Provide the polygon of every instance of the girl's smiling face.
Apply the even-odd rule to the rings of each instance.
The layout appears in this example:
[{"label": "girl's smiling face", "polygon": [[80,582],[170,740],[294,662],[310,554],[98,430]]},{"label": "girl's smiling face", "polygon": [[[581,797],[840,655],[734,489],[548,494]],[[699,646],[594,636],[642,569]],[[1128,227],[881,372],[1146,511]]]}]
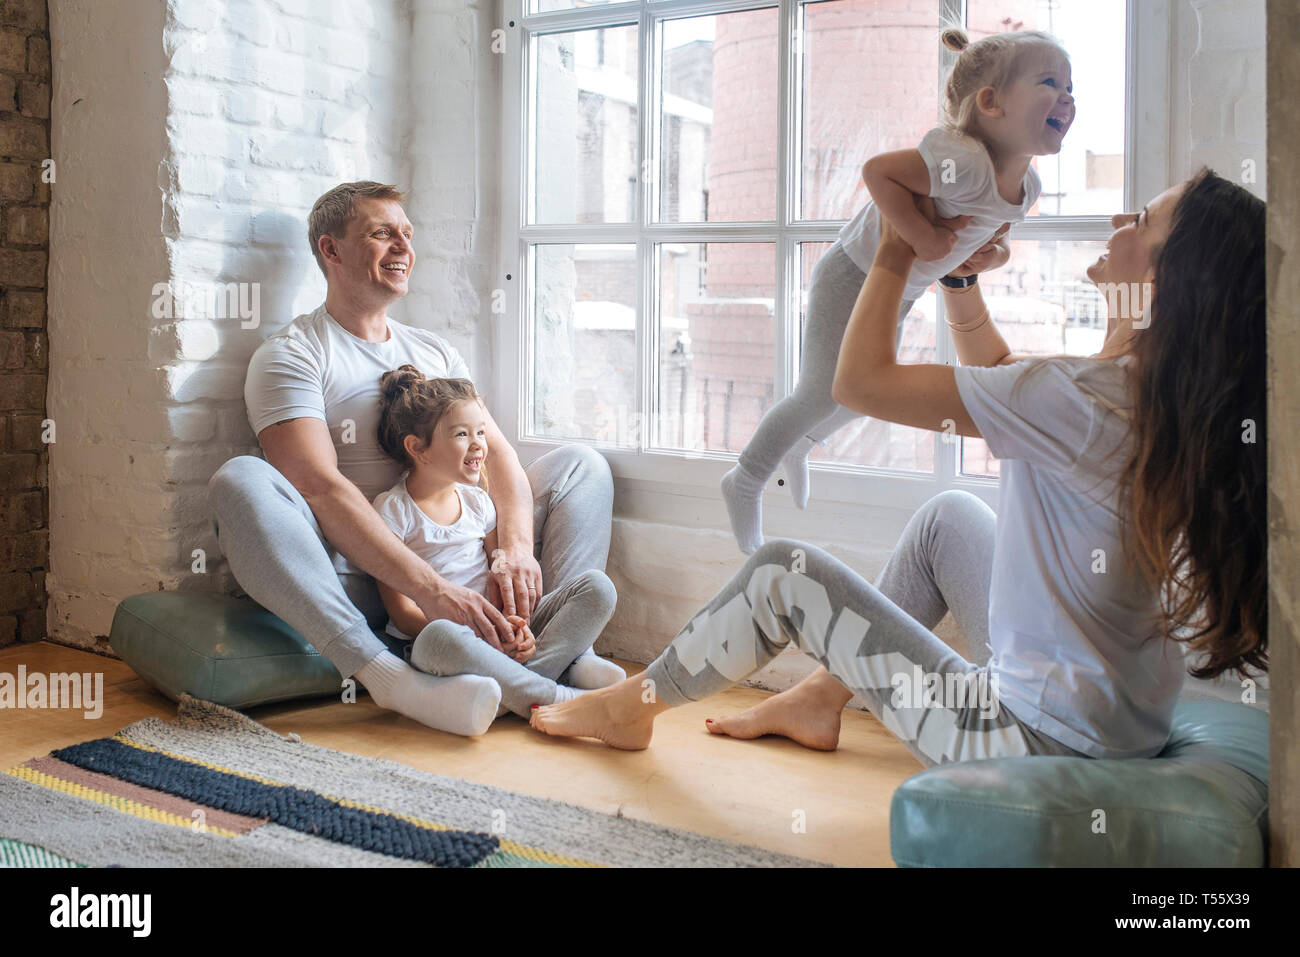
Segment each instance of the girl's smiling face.
[{"label": "girl's smiling face", "polygon": [[1068,59],[1061,52],[1045,51],[1028,63],[1025,73],[1012,83],[1002,100],[1001,134],[1017,151],[1037,155],[1051,155],[1059,152],[1065,135],[1074,120],[1076,111],[1072,90],[1071,70]]},{"label": "girl's smiling face", "polygon": [[488,450],[486,434],[486,413],[478,399],[465,399],[452,405],[438,422],[428,449],[419,450],[419,440],[413,435],[406,436],[405,442],[407,450],[419,469],[428,471],[440,479],[474,485],[478,485]]}]

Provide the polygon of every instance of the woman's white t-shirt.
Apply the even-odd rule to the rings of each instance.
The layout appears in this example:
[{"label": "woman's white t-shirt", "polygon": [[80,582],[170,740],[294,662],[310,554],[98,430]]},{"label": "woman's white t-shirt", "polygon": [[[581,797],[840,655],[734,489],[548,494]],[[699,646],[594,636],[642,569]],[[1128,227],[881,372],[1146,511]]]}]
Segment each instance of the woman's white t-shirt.
[{"label": "woman's white t-shirt", "polygon": [[[496,527],[496,510],[489,495],[480,487],[459,483],[455,487],[461,503],[461,515],[452,525],[442,525],[432,520],[412,499],[406,485],[407,473],[390,489],[379,494],[373,501],[374,508],[399,538],[443,578],[487,596],[489,579],[489,560],[484,547],[484,537]],[[386,627],[388,633],[405,640],[412,637],[401,632],[390,619]]]},{"label": "woman's white t-shirt", "polygon": [[1013,400],[1012,389],[1029,368],[1029,360],[994,367],[958,366],[954,369],[959,396],[992,452],[1001,462],[989,611],[990,679],[996,679],[999,701],[1028,725],[1085,754],[1100,758],[1143,758],[1159,754],[1168,739],[1172,713],[1187,670],[1182,646],[1159,637],[1160,594],[1143,586],[1139,574],[1126,575],[1117,509],[1118,477],[1131,450],[1131,399],[1126,371],[1132,359],[1052,358],[1027,377]]},{"label": "woman's white t-shirt", "polygon": [[[1008,203],[998,192],[994,167],[985,146],[972,138],[937,127],[927,132],[917,147],[930,172],[930,196],[934,197],[936,212],[944,219],[966,214],[973,217],[967,226],[958,231],[956,245],[947,257],[933,262],[914,261],[903,294],[903,300],[915,301],[939,278],[948,274],[984,245],[1003,224],[1023,221],[1041,193],[1041,180],[1031,164],[1022,181],[1023,198],[1019,204]],[[865,273],[869,272],[879,242],[880,230],[879,212],[873,201],[869,201],[841,230],[837,237],[848,257]]]}]

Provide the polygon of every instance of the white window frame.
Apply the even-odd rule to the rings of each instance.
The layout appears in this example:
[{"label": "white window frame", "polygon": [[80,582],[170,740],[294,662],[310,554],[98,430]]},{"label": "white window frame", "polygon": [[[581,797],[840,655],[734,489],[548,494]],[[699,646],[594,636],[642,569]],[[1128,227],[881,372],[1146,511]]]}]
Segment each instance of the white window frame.
[{"label": "white window frame", "polygon": [[[658,360],[645,318],[654,316],[653,291],[644,279],[652,267],[653,243],[748,240],[777,242],[776,299],[792,318],[775,337],[774,395],[779,400],[795,381],[799,299],[798,243],[833,241],[844,221],[794,222],[800,189],[784,189],[787,174],[800,168],[794,152],[799,119],[795,83],[802,53],[791,42],[799,0],[642,0],[527,15],[527,0],[499,0],[502,35],[500,251],[492,276],[504,310],[493,313],[491,394],[494,417],[525,463],[557,446],[585,440],[524,438],[533,393],[525,343],[528,296],[527,247],[532,242],[601,242],[638,244],[637,390],[643,410],[654,408],[652,364]],[[639,24],[639,75],[638,156],[646,157],[658,122],[654,84],[654,20],[777,6],[779,15],[778,190],[787,195],[777,223],[735,226],[651,222],[658,191],[643,178],[637,188],[638,223],[526,226],[523,207],[528,169],[528,46],[531,35],[593,27]],[[1171,185],[1169,122],[1171,15],[1169,0],[1126,0],[1126,109],[1125,210],[1134,209]],[[816,464],[813,469],[814,500],[799,518],[801,530],[833,536],[856,517],[868,521],[872,508],[894,509],[908,515],[934,495],[951,488],[967,489],[997,508],[998,479],[957,474],[957,441],[943,441],[937,432],[934,474],[882,468]],[[607,458],[614,473],[621,515],[657,522],[726,528],[726,516],[717,506],[719,478],[737,459],[734,453],[622,449],[589,442]],[[1112,232],[1108,216],[1054,216],[1014,225],[1012,239],[1104,241]],[[939,305],[936,361],[957,364],[956,354]],[[936,6],[965,23],[966,0],[934,0]],[[766,492],[778,509],[790,496],[770,481]],[[942,50],[940,78],[956,55]],[[657,162],[646,164],[657,178]]]}]

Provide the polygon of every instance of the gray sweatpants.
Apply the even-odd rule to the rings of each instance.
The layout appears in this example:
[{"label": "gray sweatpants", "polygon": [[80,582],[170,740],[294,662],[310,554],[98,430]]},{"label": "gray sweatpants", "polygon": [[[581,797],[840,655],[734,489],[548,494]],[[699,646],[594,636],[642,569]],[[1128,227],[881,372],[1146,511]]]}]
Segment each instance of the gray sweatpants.
[{"label": "gray sweatpants", "polygon": [[537,643],[534,655],[522,664],[487,644],[468,626],[443,619],[430,621],[408,648],[408,661],[418,669],[434,675],[476,674],[494,678],[502,688],[501,707],[528,719],[533,704],[550,704],[556,700],[556,683],[575,658],[590,649],[613,614],[617,599],[615,586],[602,571],[592,569],[578,574],[559,589],[546,593],[533,613],[529,626]]},{"label": "gray sweatpants", "polygon": [[[812,545],[785,539],[770,540],[753,553],[733,579],[695,616],[645,672],[659,701],[675,706],[715,694],[758,670],[792,642],[866,702],[872,713],[927,767],[955,761],[1041,754],[1085,756],[1026,725],[999,703],[988,677],[988,600],[996,517],[985,502],[965,491],[950,490],[933,497],[913,515],[874,587],[828,553]],[[967,643],[967,658],[957,653],[929,630],[951,609]]]},{"label": "gray sweatpants", "polygon": [[[338,550],[327,540],[308,503],[284,475],[262,458],[245,454],[230,459],[219,468],[209,482],[209,503],[218,543],[236,580],[251,598],[294,628],[338,668],[346,679],[386,649],[403,658],[403,643],[382,630],[389,619],[373,576],[338,572],[333,563]],[[542,568],[544,597],[582,572],[606,567],[611,535],[613,484],[607,461],[597,452],[586,446],[566,445],[546,453],[525,467],[534,500],[534,552]],[[538,657],[544,653],[537,630]]]},{"label": "gray sweatpants", "polygon": [[[739,464],[755,478],[765,480],[773,474],[786,454],[804,435],[819,443],[861,415],[835,402],[831,395],[842,339],[866,276],[846,254],[837,239],[818,260],[811,275],[798,381],[794,390],[765,414],[739,457]],[[915,300],[903,300],[898,317],[898,342],[907,316]]]}]

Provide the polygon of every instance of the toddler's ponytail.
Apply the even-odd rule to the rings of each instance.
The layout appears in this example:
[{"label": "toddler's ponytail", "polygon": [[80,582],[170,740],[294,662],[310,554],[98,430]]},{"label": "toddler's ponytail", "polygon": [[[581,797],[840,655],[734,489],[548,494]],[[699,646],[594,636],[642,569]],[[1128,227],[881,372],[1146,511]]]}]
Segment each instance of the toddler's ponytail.
[{"label": "toddler's ponytail", "polygon": [[970,45],[969,37],[961,27],[949,27],[942,30],[940,36],[940,42],[948,49],[958,53]]}]

